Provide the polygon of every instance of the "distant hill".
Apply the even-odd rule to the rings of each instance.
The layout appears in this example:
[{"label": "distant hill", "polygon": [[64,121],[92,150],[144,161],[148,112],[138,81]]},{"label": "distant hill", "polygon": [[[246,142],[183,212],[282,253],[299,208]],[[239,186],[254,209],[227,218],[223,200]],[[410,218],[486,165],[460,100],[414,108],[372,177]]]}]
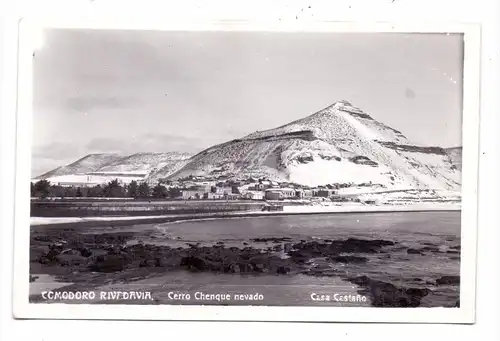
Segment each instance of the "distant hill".
[{"label": "distant hill", "polygon": [[90,183],[95,184],[104,183],[116,179],[122,180],[124,182],[129,182],[133,180],[142,180],[147,179],[152,174],[158,177],[165,177],[179,169],[185,164],[190,155],[186,153],[170,152],[164,153],[138,153],[124,157],[116,154],[90,154],[68,165],[60,167],[35,178],[34,180],[45,179],[53,183]]},{"label": "distant hill", "polygon": [[63,166],[57,168],[41,175],[34,179],[46,179],[58,176],[63,176],[77,174],[84,174],[95,171],[101,168],[106,165],[115,162],[123,157],[119,155],[114,153],[101,153],[97,154],[91,154],[87,155],[80,159],[70,164]]}]

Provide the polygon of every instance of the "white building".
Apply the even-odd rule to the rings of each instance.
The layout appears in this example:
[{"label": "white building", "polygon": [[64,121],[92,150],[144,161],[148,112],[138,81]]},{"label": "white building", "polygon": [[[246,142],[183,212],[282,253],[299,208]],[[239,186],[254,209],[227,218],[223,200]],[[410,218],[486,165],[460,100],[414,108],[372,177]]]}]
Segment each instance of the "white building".
[{"label": "white building", "polygon": [[263,200],[265,196],[265,192],[261,191],[247,191],[244,196],[244,198],[252,200]]},{"label": "white building", "polygon": [[300,189],[296,190],[296,196],[299,198],[312,198],[313,196],[313,191],[310,189]]}]

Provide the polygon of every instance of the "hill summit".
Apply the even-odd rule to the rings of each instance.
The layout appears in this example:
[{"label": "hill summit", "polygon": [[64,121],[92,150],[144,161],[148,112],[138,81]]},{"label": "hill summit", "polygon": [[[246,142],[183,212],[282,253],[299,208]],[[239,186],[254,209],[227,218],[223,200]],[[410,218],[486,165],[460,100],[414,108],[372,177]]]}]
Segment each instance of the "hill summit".
[{"label": "hill summit", "polygon": [[461,174],[444,148],[430,146],[417,146],[406,138],[401,132],[375,120],[369,115],[347,101],[339,101],[311,115],[276,128],[252,133],[244,137],[211,147],[195,155],[178,171],[171,175],[169,179],[177,179],[189,176],[258,177],[263,177],[279,181],[284,181],[313,186],[335,183],[376,183],[388,188],[406,188],[460,190]]}]

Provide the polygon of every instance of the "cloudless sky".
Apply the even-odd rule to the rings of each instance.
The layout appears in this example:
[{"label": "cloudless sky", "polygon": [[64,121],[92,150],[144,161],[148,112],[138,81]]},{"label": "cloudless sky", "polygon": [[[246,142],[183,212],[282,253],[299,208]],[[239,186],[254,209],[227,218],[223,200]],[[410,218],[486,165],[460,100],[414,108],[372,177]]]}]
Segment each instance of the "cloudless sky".
[{"label": "cloudless sky", "polygon": [[378,120],[400,131],[416,144],[449,147],[461,145],[463,40],[462,35],[431,34],[345,33],[189,32],[75,30],[45,30],[43,47],[34,56],[34,101],[33,176],[95,152],[117,152],[121,153],[181,151],[196,152],[217,143],[244,136],[254,131],[272,128],[313,113],[339,100],[348,100]]}]

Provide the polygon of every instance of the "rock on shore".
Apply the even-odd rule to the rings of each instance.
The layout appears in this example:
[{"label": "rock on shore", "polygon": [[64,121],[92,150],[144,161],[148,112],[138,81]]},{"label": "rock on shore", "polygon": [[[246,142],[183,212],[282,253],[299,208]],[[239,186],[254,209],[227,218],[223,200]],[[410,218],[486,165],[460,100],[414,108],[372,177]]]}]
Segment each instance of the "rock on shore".
[{"label": "rock on shore", "polygon": [[459,285],[460,283],[460,276],[444,276],[436,280],[436,284],[439,285]]},{"label": "rock on shore", "polygon": [[351,256],[341,256],[341,254],[351,253],[360,254],[369,254],[382,252],[382,248],[386,246],[392,246],[396,244],[392,241],[380,240],[368,240],[362,239],[351,238],[344,240],[336,240],[325,242],[311,241],[306,243],[305,241],[292,245],[292,250],[288,253],[295,263],[305,263],[312,258],[319,257],[328,257],[334,261],[349,263],[350,262],[363,262],[367,260],[365,257]]},{"label": "rock on shore", "polygon": [[362,291],[372,297],[372,305],[376,307],[420,307],[421,299],[429,294],[431,291],[426,288],[412,288],[398,287],[390,283],[372,279],[366,276],[360,276],[358,277],[347,279],[352,283],[356,284],[365,289]]}]

